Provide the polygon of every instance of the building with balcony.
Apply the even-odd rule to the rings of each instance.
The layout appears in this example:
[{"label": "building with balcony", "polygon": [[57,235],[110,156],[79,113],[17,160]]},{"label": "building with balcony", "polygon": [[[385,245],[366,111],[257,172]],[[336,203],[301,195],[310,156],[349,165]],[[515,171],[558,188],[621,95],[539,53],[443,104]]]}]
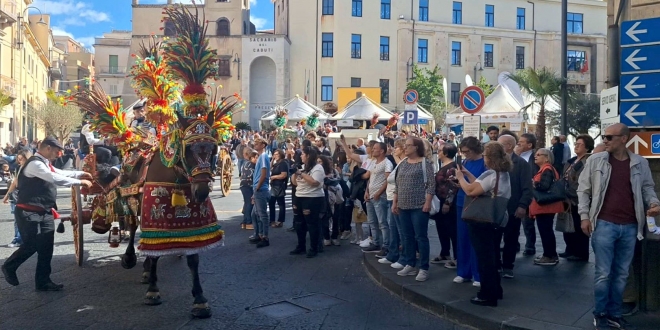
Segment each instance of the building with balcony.
[{"label": "building with balcony", "polygon": [[483,76],[490,85],[497,85],[498,74],[530,67],[550,67],[559,73],[562,56],[567,56],[569,63],[568,84],[584,92],[597,93],[603,88],[606,80],[607,55],[606,38],[607,29],[606,18],[607,2],[599,0],[568,0],[568,53],[561,55],[561,1],[555,0],[431,0],[396,1],[392,0],[275,0],[275,34],[285,34],[291,41],[291,87],[293,93],[304,94],[309,89],[309,100],[319,106],[337,104],[337,87],[381,87],[380,102],[390,110],[403,110],[403,93],[412,74],[412,65],[431,69],[439,65],[441,75],[447,78],[448,102],[457,105],[460,93],[466,86],[466,74],[476,82]]},{"label": "building with balcony", "polygon": [[[123,88],[126,79],[127,71],[132,63],[130,55],[131,41],[132,35],[131,31],[113,30],[99,38],[95,38],[94,48],[95,54],[95,76],[96,80],[107,94],[111,96],[122,96]],[[131,92],[128,96],[134,96],[135,92]]]},{"label": "building with balcony", "polygon": [[55,47],[59,49],[63,54],[63,59],[59,64],[61,75],[61,79],[57,91],[62,92],[75,89],[76,85],[79,88],[86,88],[90,86],[91,80],[95,75],[94,64],[95,58],[92,52],[77,41],[68,36],[58,36],[54,36]]},{"label": "building with balcony", "polygon": [[[244,112],[234,114],[233,122],[248,122],[253,127],[258,127],[261,116],[277,104],[285,101],[290,97],[289,78],[289,41],[286,36],[256,32],[255,26],[250,21],[250,0],[238,0],[222,1],[209,1],[197,5],[200,11],[204,11],[205,18],[209,23],[207,34],[211,48],[217,49],[218,59],[218,74],[213,81],[206,82],[216,87],[223,86],[219,93],[226,95],[240,93],[248,103]],[[138,0],[133,0],[133,17],[132,26],[131,53],[136,53],[142,43],[153,35],[174,37],[169,21],[163,22],[162,9],[164,5],[140,4]],[[133,90],[128,79],[124,83],[123,91],[124,103],[129,104],[137,98],[131,95]],[[132,65],[132,59],[127,59],[128,66]],[[195,5],[186,5],[193,10]],[[169,5],[173,2],[168,0]]]},{"label": "building with balcony", "polygon": [[10,143],[15,144],[20,136],[24,136],[29,139],[39,139],[44,136],[44,132],[38,128],[31,115],[30,110],[39,106],[46,101],[46,91],[50,88],[52,83],[49,71],[51,65],[50,50],[53,46],[49,15],[28,15],[27,7],[32,5],[33,0],[0,0],[0,144]]}]

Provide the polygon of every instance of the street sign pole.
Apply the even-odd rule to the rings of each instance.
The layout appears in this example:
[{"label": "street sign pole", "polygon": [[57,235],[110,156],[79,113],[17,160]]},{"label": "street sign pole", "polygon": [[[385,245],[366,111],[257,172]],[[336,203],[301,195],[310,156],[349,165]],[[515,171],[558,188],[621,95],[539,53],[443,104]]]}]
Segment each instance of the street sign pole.
[{"label": "street sign pole", "polygon": [[561,133],[564,135],[568,135],[567,110],[568,97],[567,82],[567,18],[568,0],[562,0],[561,13],[561,20],[562,24],[561,35],[561,75],[562,79],[561,90]]}]

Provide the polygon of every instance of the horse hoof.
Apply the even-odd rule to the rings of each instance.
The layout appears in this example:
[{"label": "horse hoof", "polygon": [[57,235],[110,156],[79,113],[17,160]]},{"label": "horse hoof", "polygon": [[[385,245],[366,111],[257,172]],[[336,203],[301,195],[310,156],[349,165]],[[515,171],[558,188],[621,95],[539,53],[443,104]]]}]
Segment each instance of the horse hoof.
[{"label": "horse hoof", "polygon": [[206,306],[208,307],[195,307],[191,310],[191,314],[194,318],[198,318],[203,319],[208,318],[212,316],[212,312],[210,307]]},{"label": "horse hoof", "polygon": [[121,259],[121,266],[125,269],[131,269],[136,266],[137,260],[136,256],[135,254],[131,255],[127,254],[124,254]]},{"label": "horse hoof", "polygon": [[149,284],[149,273],[143,273],[142,275],[141,284]]},{"label": "horse hoof", "polygon": [[150,306],[154,306],[159,305],[162,303],[160,295],[156,293],[156,295],[151,295],[153,296],[148,295],[151,293],[147,293],[147,297],[146,295],[144,299],[144,304]]}]

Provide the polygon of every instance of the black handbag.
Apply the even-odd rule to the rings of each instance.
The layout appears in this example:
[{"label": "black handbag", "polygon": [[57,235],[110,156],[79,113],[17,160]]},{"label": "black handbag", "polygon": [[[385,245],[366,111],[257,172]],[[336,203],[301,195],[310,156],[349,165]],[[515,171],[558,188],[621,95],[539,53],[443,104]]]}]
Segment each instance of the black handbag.
[{"label": "black handbag", "polygon": [[536,201],[539,205],[545,205],[553,203],[559,201],[564,201],[566,198],[566,191],[565,180],[559,179],[555,179],[550,188],[546,191],[538,191],[537,189],[533,189],[533,196]]},{"label": "black handbag", "polygon": [[466,203],[463,208],[462,219],[467,222],[472,223],[492,224],[499,227],[505,227],[508,221],[506,214],[508,202],[508,198],[497,196],[499,183],[500,173],[496,171],[496,183],[492,193],[490,194],[486,194],[475,197],[466,197]]},{"label": "black handbag", "polygon": [[276,185],[271,185],[270,194],[273,197],[284,197],[286,193],[286,185],[284,184],[274,184]]}]

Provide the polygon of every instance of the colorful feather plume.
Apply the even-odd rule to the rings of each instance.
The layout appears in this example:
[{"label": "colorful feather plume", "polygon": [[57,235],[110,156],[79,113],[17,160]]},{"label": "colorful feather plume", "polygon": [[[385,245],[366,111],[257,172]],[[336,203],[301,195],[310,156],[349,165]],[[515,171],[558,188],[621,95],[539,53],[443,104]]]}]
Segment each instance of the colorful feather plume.
[{"label": "colorful feather plume", "polygon": [[305,125],[308,130],[314,130],[318,127],[319,123],[319,115],[320,115],[319,111],[316,111],[309,116],[307,118]]},{"label": "colorful feather plume", "polygon": [[70,102],[76,105],[91,118],[91,128],[96,131],[102,136],[106,138],[110,138],[119,148],[126,150],[135,147],[147,139],[147,132],[134,128],[129,127],[127,120],[127,111],[122,108],[121,100],[113,101],[111,97],[106,94],[97,82],[91,90],[82,90],[70,96]]},{"label": "colorful feather plume", "polygon": [[235,127],[232,123],[232,115],[243,110],[246,102],[237,94],[227,97],[221,97],[219,103],[217,100],[218,95],[216,94],[213,100],[210,104],[212,111],[209,115],[213,115],[214,119],[212,129],[216,131],[219,142],[223,143],[229,140],[235,131]]},{"label": "colorful feather plume", "polygon": [[374,113],[371,120],[371,127],[373,127],[378,124],[379,113],[378,115],[378,113]]},{"label": "colorful feather plume", "polygon": [[388,120],[387,129],[388,130],[389,130],[397,124],[400,118],[400,115],[397,113],[393,113],[392,117]]},{"label": "colorful feather plume", "polygon": [[175,78],[184,82],[185,86],[182,92],[184,103],[184,114],[188,117],[205,116],[210,110],[204,86],[206,80],[215,76],[217,72],[217,52],[209,48],[209,41],[206,35],[208,24],[203,13],[201,19],[198,6],[194,6],[194,14],[185,5],[165,7],[163,14],[167,16],[163,19],[172,23],[176,38],[166,43],[164,49],[164,55],[170,67]]},{"label": "colorful feather plume", "polygon": [[285,108],[281,106],[277,106],[274,111],[276,116],[273,122],[277,128],[281,128],[285,126],[288,120],[288,110]]},{"label": "colorful feather plume", "polygon": [[161,53],[162,43],[156,40],[155,36],[152,36],[146,44],[142,42],[139,49],[138,54],[132,54],[136,59],[135,63],[132,67],[130,73],[132,86],[140,96],[148,99],[148,105],[146,115],[146,120],[156,127],[166,126],[174,123],[177,119],[171,104],[179,98],[179,93],[180,87],[171,74],[171,70]]}]

